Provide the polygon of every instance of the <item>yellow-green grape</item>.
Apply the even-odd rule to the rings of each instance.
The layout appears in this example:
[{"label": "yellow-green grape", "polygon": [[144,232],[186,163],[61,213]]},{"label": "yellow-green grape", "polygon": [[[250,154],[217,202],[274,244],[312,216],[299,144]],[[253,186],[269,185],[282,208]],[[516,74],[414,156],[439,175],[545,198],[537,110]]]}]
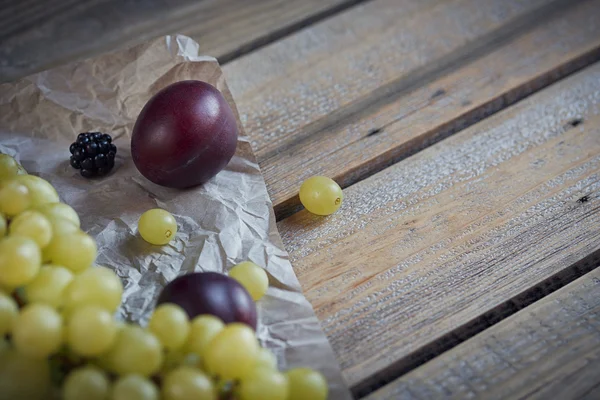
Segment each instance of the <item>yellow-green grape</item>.
[{"label": "yellow-green grape", "polygon": [[48,245],[52,237],[52,227],[50,222],[42,213],[34,211],[28,210],[17,215],[11,222],[9,226],[9,235],[14,235],[27,237],[35,241],[41,249]]},{"label": "yellow-green grape", "polygon": [[186,312],[179,306],[175,304],[167,304],[169,303],[158,306],[151,317],[148,325],[148,329],[155,334],[165,348],[171,350],[175,350],[180,348],[185,344],[189,334],[190,328],[189,320]]},{"label": "yellow-green grape", "polygon": [[253,263],[248,261],[246,261],[235,266],[230,270],[229,275],[243,285],[255,301],[256,301],[263,297],[268,289],[269,281],[268,277],[264,269]]},{"label": "yellow-green grape", "polygon": [[35,209],[45,215],[46,217],[51,218],[65,219],[73,223],[76,227],[80,228],[80,219],[78,215],[74,209],[68,205],[64,203],[48,203],[40,206]]},{"label": "yellow-green grape", "polygon": [[41,252],[36,242],[28,238],[17,236],[8,236],[0,240],[0,284],[12,287],[16,287],[24,285],[32,281],[39,271],[41,264]]},{"label": "yellow-green grape", "polygon": [[23,308],[21,312],[14,322],[12,332],[12,340],[14,345],[17,350],[28,356],[41,358],[46,357],[58,351],[62,343],[63,337],[63,320],[59,313],[50,306],[42,304],[32,304]]},{"label": "yellow-green grape", "polygon": [[[286,400],[288,397],[288,384],[286,376],[276,370],[267,368],[258,368],[253,370],[241,380],[238,392],[240,400]],[[312,399],[310,396],[303,399]]]},{"label": "yellow-green grape", "polygon": [[224,329],[225,325],[222,320],[212,315],[199,315],[192,320],[190,326],[191,327],[186,346],[186,351],[196,354],[200,356],[204,355],[206,349],[209,343]]},{"label": "yellow-green grape", "polygon": [[160,394],[156,385],[150,379],[137,375],[128,375],[118,379],[113,386],[111,400],[159,400]]},{"label": "yellow-green grape", "polygon": [[117,326],[112,314],[100,307],[87,305],[89,306],[78,307],[69,314],[66,326],[66,344],[76,353],[83,356],[97,356],[107,351],[114,342],[117,335]]},{"label": "yellow-green grape", "polygon": [[16,180],[12,180],[2,184],[0,187],[0,211],[9,217],[19,214],[29,208],[31,204],[31,198],[29,188],[24,184]]},{"label": "yellow-green grape", "polygon": [[110,392],[110,382],[105,372],[93,366],[85,366],[73,370],[66,378],[63,384],[62,395],[62,400],[108,400]]},{"label": "yellow-green grape", "polygon": [[187,366],[194,367],[199,369],[203,369],[202,360],[200,356],[196,354],[192,353],[186,353],[180,349],[181,350],[166,351],[164,355],[163,362],[161,368],[161,372],[163,374],[181,366]]},{"label": "yellow-green grape", "polygon": [[194,368],[184,366],[178,368],[167,374],[162,384],[162,400],[217,400],[215,387],[210,378],[199,370]]},{"label": "yellow-green grape", "polygon": [[203,366],[202,359],[199,355],[193,353],[189,353],[184,356],[182,360],[180,365],[182,366],[186,366],[193,367],[198,369],[203,370]]},{"label": "yellow-green grape", "polygon": [[50,183],[43,179],[33,175],[21,175],[13,179],[23,184],[29,189],[31,203],[31,207],[37,207],[43,204],[50,203],[59,203],[59,197],[56,191]]},{"label": "yellow-green grape", "polygon": [[116,311],[121,302],[123,287],[120,278],[110,269],[103,267],[93,267],[75,276],[71,284],[65,289],[64,304],[67,309],[72,309],[86,305],[95,305],[103,308],[110,312]]},{"label": "yellow-green grape", "polygon": [[53,234],[52,239],[48,245],[42,250],[42,258],[43,262],[50,262],[50,254],[54,251],[53,249],[61,236],[66,235],[73,233],[80,232],[80,229],[76,226],[70,221],[66,219],[62,218],[57,218],[53,216],[47,216],[47,217],[51,224]]},{"label": "yellow-green grape", "polygon": [[273,369],[277,369],[277,360],[274,354],[269,349],[265,348],[260,348],[259,352],[256,358],[255,366],[258,367]]},{"label": "yellow-green grape", "polygon": [[65,289],[70,284],[74,277],[73,273],[69,270],[61,266],[51,265],[43,265],[34,279],[24,287],[25,296],[28,303],[43,303],[56,308],[63,306]]},{"label": "yellow-green grape", "polygon": [[163,362],[161,368],[161,373],[169,372],[175,368],[182,365],[185,358],[185,353],[179,350],[168,350],[164,352]]},{"label": "yellow-green grape", "polygon": [[77,232],[75,233],[61,235],[52,241],[47,254],[51,261],[56,264],[61,265],[76,273],[83,271],[92,265],[97,255],[97,250],[96,241],[84,232]]},{"label": "yellow-green grape", "polygon": [[14,299],[10,296],[0,291],[0,338],[2,338],[7,334],[11,332],[14,322],[19,314],[19,309],[17,304]]},{"label": "yellow-green grape", "polygon": [[209,344],[205,350],[204,359],[205,365],[213,375],[217,375],[222,379],[238,379],[243,377],[249,373],[254,367],[259,350],[259,345],[257,339],[253,330],[245,324],[239,323],[232,323],[225,326]]},{"label": "yellow-green grape", "polygon": [[0,400],[45,400],[50,399],[51,382],[50,367],[47,359],[31,358],[9,346],[0,352]]},{"label": "yellow-green grape", "polygon": [[5,181],[3,180],[11,179],[19,175],[26,174],[26,173],[22,166],[12,157],[6,154],[0,154],[0,181]]},{"label": "yellow-green grape", "polygon": [[151,333],[137,326],[127,325],[118,332],[115,342],[106,355],[110,366],[116,373],[121,375],[132,374],[138,374],[144,376],[149,376],[157,372],[160,368],[163,360],[162,347],[159,340]]},{"label": "yellow-green grape", "polygon": [[177,234],[177,224],[175,218],[168,211],[161,209],[150,209],[141,215],[138,225],[138,230],[143,239],[149,243],[155,245],[164,245],[170,242],[170,240]]},{"label": "yellow-green grape", "polygon": [[299,194],[300,200],[304,207],[310,212],[317,215],[330,215],[337,211],[341,206],[343,199],[343,194],[342,190],[338,184],[330,178],[322,176],[314,176],[304,181],[300,188]]},{"label": "yellow-green grape", "polygon": [[327,381],[321,373],[308,368],[295,368],[286,372],[289,386],[289,393],[288,400],[304,400],[308,399],[317,400],[326,400],[328,395],[328,390]]},{"label": "yellow-green grape", "polygon": [[4,237],[6,233],[7,227],[7,223],[5,218],[0,212],[0,239]]}]

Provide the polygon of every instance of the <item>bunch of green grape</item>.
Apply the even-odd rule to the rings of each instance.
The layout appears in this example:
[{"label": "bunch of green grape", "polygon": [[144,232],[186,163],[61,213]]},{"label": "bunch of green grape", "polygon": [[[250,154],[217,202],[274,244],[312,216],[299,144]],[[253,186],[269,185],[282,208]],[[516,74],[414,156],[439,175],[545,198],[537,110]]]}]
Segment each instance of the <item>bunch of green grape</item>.
[{"label": "bunch of green grape", "polygon": [[[215,315],[200,315],[190,320],[186,312],[176,304],[162,304],[155,309],[146,328],[133,323],[118,321],[114,315],[121,302],[123,287],[120,278],[110,269],[94,265],[97,249],[95,241],[80,229],[80,216],[69,206],[60,202],[57,192],[47,181],[27,173],[12,157],[0,153],[0,399],[131,400],[326,400],[328,391],[327,383],[319,372],[306,368],[296,368],[280,373],[274,353],[260,346],[253,328],[240,323],[225,324]],[[168,243],[178,230],[173,216],[163,210],[150,210],[140,218],[139,230],[142,237],[151,243],[159,245]],[[264,270],[252,262],[244,262],[233,268],[229,274],[246,288],[254,300],[261,299],[268,287],[268,278]]]}]

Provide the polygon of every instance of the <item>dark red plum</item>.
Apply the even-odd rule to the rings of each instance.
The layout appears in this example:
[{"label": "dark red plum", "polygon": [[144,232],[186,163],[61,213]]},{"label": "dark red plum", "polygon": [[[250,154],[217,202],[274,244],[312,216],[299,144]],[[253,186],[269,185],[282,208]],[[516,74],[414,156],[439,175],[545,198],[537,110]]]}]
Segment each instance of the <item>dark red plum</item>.
[{"label": "dark red plum", "polygon": [[256,305],[251,296],[241,284],[228,276],[212,272],[198,272],[184,275],[175,279],[165,286],[158,299],[157,305],[164,303],[173,303],[182,307],[191,319],[202,314],[211,314],[220,318],[224,323],[239,322],[247,324],[256,330],[257,322],[257,312]]},{"label": "dark red plum", "polygon": [[163,89],[151,98],[142,110],[133,129],[131,141],[131,152],[134,163],[142,175],[156,184],[174,188],[185,188],[195,186],[206,182],[227,166],[236,150],[238,131],[236,118],[225,98],[216,88],[205,82],[190,80],[175,83]]}]

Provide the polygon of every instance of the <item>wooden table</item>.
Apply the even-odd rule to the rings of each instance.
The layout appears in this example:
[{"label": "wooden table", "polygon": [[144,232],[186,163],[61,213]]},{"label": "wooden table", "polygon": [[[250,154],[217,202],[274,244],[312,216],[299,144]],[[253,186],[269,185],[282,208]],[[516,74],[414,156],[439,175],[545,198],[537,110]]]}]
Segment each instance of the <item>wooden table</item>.
[{"label": "wooden table", "polygon": [[[600,399],[600,268],[600,181],[600,0],[361,0],[151,1],[133,17],[131,11],[139,2],[52,0],[52,8],[38,0],[29,0],[4,6],[0,15],[0,78],[10,79],[56,64],[168,32],[184,32],[199,40],[203,51],[220,58],[259,159],[279,221],[279,227],[296,272],[336,352],[346,378],[356,396],[371,399],[426,399],[507,398]],[[337,214],[323,219],[300,210],[297,192],[301,181],[315,173],[334,177],[345,189],[345,204]]]}]

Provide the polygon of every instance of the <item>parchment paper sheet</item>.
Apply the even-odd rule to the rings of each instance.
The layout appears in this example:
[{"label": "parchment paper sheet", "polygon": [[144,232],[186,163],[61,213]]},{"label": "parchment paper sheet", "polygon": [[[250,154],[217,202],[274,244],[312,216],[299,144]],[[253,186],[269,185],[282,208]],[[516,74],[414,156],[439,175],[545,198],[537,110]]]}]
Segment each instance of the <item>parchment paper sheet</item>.
[{"label": "parchment paper sheet", "polygon": [[[177,276],[192,271],[212,271],[225,272],[241,261],[250,260],[267,269],[271,284],[266,297],[259,301],[259,340],[277,354],[280,367],[309,366],[324,372],[330,384],[330,399],[346,399],[351,397],[345,386],[333,352],[310,305],[302,294],[301,289],[280,239],[264,181],[248,140],[238,119],[240,135],[236,154],[226,169],[203,186],[185,191],[170,189],[154,185],[139,174],[130,158],[129,137],[138,114],[147,100],[164,86],[180,80],[196,79],[208,82],[222,91],[237,115],[237,111],[217,61],[213,58],[198,56],[198,44],[184,36],[167,36],[143,45],[36,74],[18,82],[0,85],[0,151],[16,157],[30,173],[41,176],[55,186],[62,200],[72,206],[82,217],[82,228],[97,240],[99,251],[96,264],[114,268],[125,284],[124,302],[118,314],[121,318],[145,322],[162,287]],[[69,146],[79,132],[98,131],[112,134],[118,149],[115,167],[109,176],[98,180],[85,180],[69,164]],[[137,233],[137,222],[142,212],[155,207],[164,208],[175,215],[180,230],[169,245],[157,247],[145,243]]]}]

